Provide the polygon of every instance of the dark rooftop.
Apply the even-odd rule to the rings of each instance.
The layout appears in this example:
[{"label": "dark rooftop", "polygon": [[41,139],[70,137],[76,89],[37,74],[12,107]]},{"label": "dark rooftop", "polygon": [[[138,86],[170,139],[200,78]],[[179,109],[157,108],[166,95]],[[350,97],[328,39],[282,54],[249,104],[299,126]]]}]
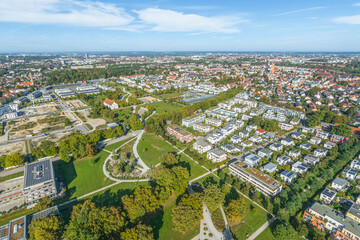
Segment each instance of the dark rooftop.
[{"label": "dark rooftop", "polygon": [[46,159],[48,160],[44,160],[37,162],[35,162],[25,165],[24,174],[24,188],[41,183],[54,179],[53,172],[52,164],[50,159]]}]

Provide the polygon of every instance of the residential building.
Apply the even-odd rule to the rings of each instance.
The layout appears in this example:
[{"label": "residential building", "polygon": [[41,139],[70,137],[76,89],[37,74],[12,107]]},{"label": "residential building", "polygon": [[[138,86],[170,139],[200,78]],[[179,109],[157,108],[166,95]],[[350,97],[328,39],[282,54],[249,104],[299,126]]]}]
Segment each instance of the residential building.
[{"label": "residential building", "polygon": [[322,158],[326,157],[328,150],[321,148],[319,148],[314,151],[314,155],[320,158]]},{"label": "residential building", "polygon": [[249,135],[249,131],[245,130],[243,130],[239,132],[239,136],[242,138],[247,138]]},{"label": "residential building", "polygon": [[257,128],[258,127],[254,124],[250,125],[249,124],[246,128],[247,131],[250,132],[253,130],[256,130]]},{"label": "residential building", "polygon": [[104,100],[104,105],[112,110],[119,108],[119,105],[114,101],[116,100],[111,100],[107,98]]},{"label": "residential building", "polygon": [[353,160],[350,164],[350,166],[351,168],[356,170],[359,171],[360,171],[360,161],[358,160]]},{"label": "residential building", "polygon": [[213,126],[218,127],[222,125],[222,121],[220,119],[212,118],[206,118],[205,121],[205,123]]},{"label": "residential building", "polygon": [[254,154],[251,153],[247,155],[244,158],[244,163],[245,163],[253,167],[258,165],[261,159],[260,157]]},{"label": "residential building", "polygon": [[296,133],[292,133],[291,136],[292,137],[296,139],[300,139],[306,136],[302,133],[300,132],[294,132]]},{"label": "residential building", "polygon": [[257,154],[262,158],[268,158],[266,159],[270,158],[273,152],[270,150],[265,148],[261,148],[263,149],[258,150]]},{"label": "residential building", "polygon": [[261,136],[257,135],[252,135],[254,136],[251,136],[248,140],[255,143],[261,143],[262,141],[262,140]]},{"label": "residential building", "polygon": [[333,134],[332,136],[331,134],[330,141],[335,143],[337,144],[340,144],[344,142],[345,141],[345,137],[338,135]]},{"label": "residential building", "polygon": [[280,178],[286,182],[288,184],[295,180],[296,178],[296,174],[294,174],[294,173],[287,170],[285,170],[280,173]]},{"label": "residential building", "polygon": [[273,163],[269,162],[271,163],[268,163],[261,167],[261,171],[271,173],[275,172],[277,168],[277,165]]},{"label": "residential building", "polygon": [[200,123],[196,123],[192,126],[195,131],[198,131],[204,133],[210,132],[210,131],[214,128],[210,126],[205,124]]},{"label": "residential building", "polygon": [[354,181],[356,179],[357,173],[358,171],[354,169],[346,168],[342,171],[343,176],[350,181]]},{"label": "residential building", "polygon": [[184,125],[186,127],[192,127],[195,123],[199,123],[204,121],[206,117],[206,115],[201,113],[202,114],[195,114],[189,117],[182,119],[182,125]]},{"label": "residential building", "polygon": [[336,146],[337,144],[333,142],[329,141],[324,144],[324,148],[329,149],[329,150]]},{"label": "residential building", "polygon": [[296,162],[292,165],[291,170],[294,172],[300,174],[305,174],[308,170],[310,167],[310,165],[300,162]]},{"label": "residential building", "polygon": [[23,193],[25,200],[26,204],[31,205],[35,204],[39,200],[47,196],[51,198],[56,198],[58,195],[58,190],[55,175],[55,171],[54,171],[51,159],[47,159],[39,161],[30,163],[25,165],[24,170],[24,176]]},{"label": "residential building", "polygon": [[275,143],[271,144],[269,148],[274,151],[279,152],[281,152],[283,149],[283,145],[282,145],[278,143]]},{"label": "residential building", "polygon": [[317,130],[316,134],[315,135],[315,136],[325,140],[328,139],[330,134],[328,132],[320,130]]},{"label": "residential building", "polygon": [[307,143],[302,143],[300,144],[300,148],[301,148],[305,150],[310,150],[311,149],[311,145]]},{"label": "residential building", "polygon": [[278,164],[281,166],[288,164],[291,162],[291,158],[287,156],[283,155],[279,155],[281,156],[278,156],[276,160],[277,160]]},{"label": "residential building", "polygon": [[207,152],[207,158],[213,162],[221,162],[225,160],[226,160],[227,156],[227,154],[223,151],[217,148],[213,149]]},{"label": "residential building", "polygon": [[295,143],[292,139],[288,138],[284,138],[286,139],[282,139],[280,142],[282,145],[287,146],[291,146],[295,145]]},{"label": "residential building", "polygon": [[226,145],[222,145],[221,148],[223,150],[228,153],[236,153],[241,151],[243,149],[240,147],[241,148],[237,147],[236,147],[230,144],[224,144]]},{"label": "residential building", "polygon": [[257,188],[255,189],[270,197],[273,197],[280,193],[282,189],[282,186],[280,182],[272,178],[268,175],[252,167],[247,165],[246,163],[239,161],[232,163],[229,166],[230,173],[234,175],[239,177],[242,181],[248,182]]},{"label": "residential building", "polygon": [[345,190],[349,185],[349,183],[344,179],[337,177],[332,181],[331,188],[332,188],[336,190],[337,191],[345,191]]},{"label": "residential building", "polygon": [[193,144],[194,151],[195,150],[199,152],[199,154],[202,154],[212,149],[212,145],[211,145],[205,141],[203,140],[205,139],[201,139],[197,141]]},{"label": "residential building", "polygon": [[326,229],[333,233],[335,235],[335,239],[340,240],[360,240],[360,225],[355,221],[350,218],[343,218],[343,215],[332,208],[326,205],[315,202],[312,206],[305,211],[303,217],[305,221],[310,222],[313,226],[322,231]]},{"label": "residential building", "polygon": [[320,195],[319,199],[323,201],[327,204],[331,204],[332,202],[335,198],[337,193],[334,191],[330,189],[326,188],[325,188]]},{"label": "residential building", "polygon": [[240,145],[245,148],[248,147],[249,147],[253,146],[253,142],[247,140],[242,142],[241,141]]},{"label": "residential building", "polygon": [[179,140],[182,142],[187,143],[192,141],[193,139],[193,135],[189,132],[181,128],[174,124],[172,124],[167,127],[167,130],[169,134],[174,136]]},{"label": "residential building", "polygon": [[[360,204],[356,203],[353,203],[352,205],[346,214],[347,217],[359,223],[360,223]],[[360,226],[360,224],[357,225]]]},{"label": "residential building", "polygon": [[234,144],[237,144],[241,142],[242,141],[241,137],[237,135],[233,135],[230,139],[230,142]]},{"label": "residential building", "polygon": [[281,129],[282,130],[289,131],[293,129],[295,127],[291,124],[285,123],[284,122],[281,122],[280,121],[279,126]]},{"label": "residential building", "polygon": [[316,145],[320,145],[322,140],[320,139],[322,138],[316,137],[312,137],[309,141],[310,144]]},{"label": "residential building", "polygon": [[291,158],[295,158],[296,159],[300,157],[301,153],[302,152],[298,149],[293,149],[289,151],[288,150],[288,154]]},{"label": "residential building", "polygon": [[303,158],[303,162],[306,164],[312,165],[316,165],[319,161],[320,163],[320,158],[316,156],[309,154],[307,155]]}]

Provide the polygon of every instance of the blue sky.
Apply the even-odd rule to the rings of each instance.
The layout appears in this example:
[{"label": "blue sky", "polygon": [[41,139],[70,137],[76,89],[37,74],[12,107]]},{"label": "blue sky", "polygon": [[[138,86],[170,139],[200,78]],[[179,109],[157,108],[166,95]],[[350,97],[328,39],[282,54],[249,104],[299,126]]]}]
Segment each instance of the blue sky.
[{"label": "blue sky", "polygon": [[230,0],[187,0],[177,1],[161,0],[155,1],[117,0],[0,0],[0,52],[31,52],[38,51],[42,52],[71,51],[360,51],[360,1],[336,0],[326,0],[316,1],[304,0],[300,1]]}]

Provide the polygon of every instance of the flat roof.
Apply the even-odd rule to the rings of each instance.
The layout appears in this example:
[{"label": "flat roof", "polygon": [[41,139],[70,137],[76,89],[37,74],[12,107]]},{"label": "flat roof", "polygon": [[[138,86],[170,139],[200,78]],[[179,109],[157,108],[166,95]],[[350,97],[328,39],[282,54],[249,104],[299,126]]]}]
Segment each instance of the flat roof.
[{"label": "flat roof", "polygon": [[277,188],[281,185],[279,181],[278,181],[266,174],[250,166],[249,166],[243,162],[239,162],[241,161],[234,163],[234,167],[235,166],[243,171],[247,172],[247,173],[256,178],[267,185],[269,187],[273,189]]},{"label": "flat roof", "polygon": [[54,179],[52,163],[50,159],[40,161],[27,164],[25,165],[24,172],[24,188],[41,183],[43,183]]}]

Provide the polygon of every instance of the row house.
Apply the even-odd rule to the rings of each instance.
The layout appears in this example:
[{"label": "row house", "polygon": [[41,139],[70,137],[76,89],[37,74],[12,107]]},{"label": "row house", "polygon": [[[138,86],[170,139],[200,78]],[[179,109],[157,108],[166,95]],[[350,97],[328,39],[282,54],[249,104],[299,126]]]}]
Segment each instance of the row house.
[{"label": "row house", "polygon": [[189,132],[181,128],[174,124],[172,124],[167,127],[167,130],[169,134],[174,136],[179,140],[182,142],[187,143],[192,141],[193,139],[193,135]]},{"label": "row house", "polygon": [[182,125],[186,127],[192,127],[195,123],[199,123],[204,121],[206,117],[206,115],[204,114],[197,114],[193,115],[182,120]]},{"label": "row house", "polygon": [[214,128],[210,126],[205,124],[200,123],[196,123],[193,125],[193,129],[196,131],[198,131],[204,133],[210,132],[210,131]]},{"label": "row house", "polygon": [[213,126],[218,127],[222,125],[222,121],[220,119],[212,118],[206,118],[205,121],[205,123]]},{"label": "row house", "polygon": [[335,239],[340,240],[360,240],[360,228],[359,223],[350,218],[344,218],[341,213],[326,205],[316,202],[304,212],[303,219],[307,222],[311,223],[315,227],[321,231],[323,231],[326,229],[333,233],[335,235]]}]

